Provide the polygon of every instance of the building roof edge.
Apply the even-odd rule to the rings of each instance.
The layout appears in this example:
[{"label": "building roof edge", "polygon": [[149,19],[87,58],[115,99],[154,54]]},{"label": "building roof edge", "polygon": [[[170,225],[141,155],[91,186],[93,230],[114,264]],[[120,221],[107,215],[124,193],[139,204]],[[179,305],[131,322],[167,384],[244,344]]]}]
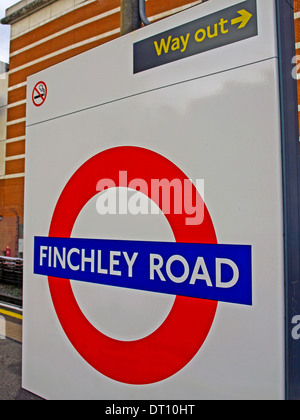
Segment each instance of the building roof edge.
[{"label": "building roof edge", "polygon": [[1,24],[8,25],[8,24],[12,24],[25,17],[50,4],[58,0],[34,0],[30,2],[30,3],[23,6],[1,19]]}]

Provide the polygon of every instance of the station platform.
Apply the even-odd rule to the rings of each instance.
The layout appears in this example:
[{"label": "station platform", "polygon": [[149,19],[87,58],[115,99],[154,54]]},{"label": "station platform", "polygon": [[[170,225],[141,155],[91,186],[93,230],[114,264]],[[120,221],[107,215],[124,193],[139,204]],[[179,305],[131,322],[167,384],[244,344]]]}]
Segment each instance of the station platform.
[{"label": "station platform", "polygon": [[0,400],[42,400],[41,398],[23,389],[21,385],[22,381],[22,308],[15,305],[0,301]]}]

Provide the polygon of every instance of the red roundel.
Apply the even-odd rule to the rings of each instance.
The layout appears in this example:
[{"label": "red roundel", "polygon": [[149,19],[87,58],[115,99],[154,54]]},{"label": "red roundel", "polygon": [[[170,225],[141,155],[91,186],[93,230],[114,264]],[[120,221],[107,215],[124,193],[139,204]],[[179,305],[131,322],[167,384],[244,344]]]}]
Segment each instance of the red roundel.
[{"label": "red roundel", "polygon": [[[67,336],[76,350],[89,364],[104,375],[117,381],[129,384],[150,384],[166,379],[181,370],[196,354],[203,344],[211,328],[216,312],[217,302],[187,297],[176,296],[172,309],[163,323],[152,333],[146,337],[135,341],[121,341],[108,337],[95,328],[83,314],[74,296],[70,281],[57,278],[48,277],[49,286],[56,313]],[[49,237],[70,237],[75,222],[80,212],[89,200],[99,193],[96,189],[98,181],[105,178],[112,179],[117,187],[128,187],[119,183],[119,171],[127,171],[127,182],[140,177],[151,186],[151,179],[179,179],[183,182],[188,178],[176,165],[161,155],[149,150],[137,147],[125,146],[106,150],[91,158],[78,169],[66,185],[57,203],[52,219],[49,233]],[[177,242],[196,243],[217,243],[214,227],[205,205],[204,218],[202,225],[192,226],[185,224],[187,214],[165,214]],[[193,194],[199,194],[193,185]]]}]

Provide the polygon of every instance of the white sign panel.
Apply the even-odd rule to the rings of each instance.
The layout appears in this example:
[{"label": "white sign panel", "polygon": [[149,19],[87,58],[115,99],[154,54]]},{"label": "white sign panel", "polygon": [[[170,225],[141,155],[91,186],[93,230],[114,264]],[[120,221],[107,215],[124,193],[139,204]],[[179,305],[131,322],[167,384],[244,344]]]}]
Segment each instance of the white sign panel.
[{"label": "white sign panel", "polygon": [[212,0],[48,69],[28,79],[26,170],[24,300],[23,387],[47,399],[157,399],[284,398],[284,308],[282,200],[280,114],[274,2],[270,0]]}]

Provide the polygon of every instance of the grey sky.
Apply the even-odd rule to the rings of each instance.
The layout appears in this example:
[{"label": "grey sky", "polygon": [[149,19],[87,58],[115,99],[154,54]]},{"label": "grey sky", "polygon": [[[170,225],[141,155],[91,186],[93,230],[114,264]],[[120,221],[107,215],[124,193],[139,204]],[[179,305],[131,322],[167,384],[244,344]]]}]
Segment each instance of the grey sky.
[{"label": "grey sky", "polygon": [[[0,25],[0,61],[9,62],[9,45],[10,29],[10,25]],[[0,0],[0,18],[3,18],[5,15],[5,10],[19,1],[17,0]]]}]

